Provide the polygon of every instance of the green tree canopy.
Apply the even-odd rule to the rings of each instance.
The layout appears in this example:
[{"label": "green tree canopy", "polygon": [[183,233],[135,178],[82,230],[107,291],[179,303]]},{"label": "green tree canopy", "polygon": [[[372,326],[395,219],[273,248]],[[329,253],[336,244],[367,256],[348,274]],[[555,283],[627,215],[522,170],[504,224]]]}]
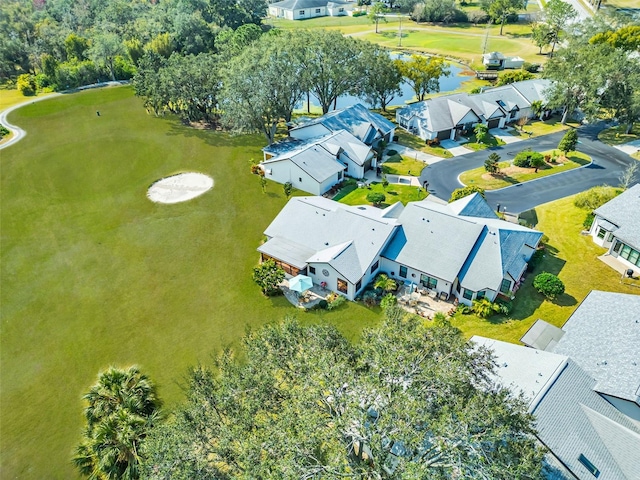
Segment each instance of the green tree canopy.
[{"label": "green tree canopy", "polygon": [[401,94],[400,85],[402,81],[402,76],[396,63],[391,59],[387,50],[377,45],[370,44],[364,48],[363,63],[363,77],[357,90],[359,96],[367,101],[375,107],[380,107],[384,111],[391,100],[397,95]]},{"label": "green tree canopy", "polygon": [[485,191],[483,188],[473,185],[468,186],[454,190],[451,195],[449,202],[450,203],[456,200],[458,200],[474,193],[479,193],[484,199],[485,195]]},{"label": "green tree canopy", "polygon": [[499,34],[503,36],[503,28],[506,21],[509,16],[525,8],[525,0],[481,0],[480,4],[482,9],[489,14],[490,17],[496,22],[500,22],[500,26],[501,26]]},{"label": "green tree canopy", "polygon": [[146,375],[142,374],[138,367],[134,366],[125,369],[111,367],[98,376],[98,381],[83,398],[87,403],[85,410],[86,428],[83,434],[83,439],[76,451],[74,462],[82,475],[92,479],[104,479],[108,478],[130,480],[139,478],[140,470],[142,445],[150,428],[158,421],[161,402],[157,397],[156,388]]},{"label": "green tree canopy", "polygon": [[378,26],[380,21],[387,22],[385,15],[389,10],[383,2],[377,1],[368,9],[368,17],[372,23],[375,23],[375,33],[378,33]]},{"label": "green tree canopy", "polygon": [[578,135],[576,129],[569,129],[565,135],[563,136],[558,145],[558,149],[566,155],[569,151],[575,151],[578,143]]},{"label": "green tree canopy", "polygon": [[258,285],[264,295],[271,296],[280,292],[279,285],[285,278],[285,272],[279,265],[278,266],[272,258],[261,263],[253,269],[253,279]]},{"label": "green tree canopy", "polygon": [[497,153],[493,152],[489,156],[485,161],[484,166],[485,170],[489,173],[494,174],[499,172],[499,165],[500,157]]},{"label": "green tree canopy", "polygon": [[444,59],[440,57],[429,57],[422,55],[412,55],[409,60],[396,60],[396,64],[401,74],[413,88],[418,101],[422,101],[428,93],[439,91],[439,78],[443,76],[448,76],[451,74],[448,65]]},{"label": "green tree canopy", "polygon": [[533,285],[539,293],[552,300],[564,293],[565,287],[562,281],[555,275],[547,272],[544,272],[537,275],[533,281]]},{"label": "green tree canopy", "polygon": [[249,334],[244,342],[243,363],[238,363],[230,350],[219,356],[215,373],[201,365],[191,371],[186,403],[178,409],[170,422],[156,429],[146,446],[145,474],[151,479],[170,478],[427,478],[444,480],[451,477],[505,479],[538,477],[543,456],[533,436],[532,417],[526,413],[525,403],[491,381],[492,360],[488,351],[468,345],[460,331],[443,321],[431,327],[397,307],[387,306],[382,326],[364,331],[360,342],[353,346],[329,325],[302,326],[291,319]]},{"label": "green tree canopy", "polygon": [[366,200],[376,206],[380,206],[386,199],[386,197],[384,193],[378,192],[371,192],[366,195]]},{"label": "green tree canopy", "polygon": [[556,45],[561,38],[561,36],[564,31],[577,15],[576,11],[572,5],[561,0],[549,0],[546,4],[542,12],[542,16],[541,21],[546,22],[549,42],[552,46],[551,53],[552,57]]}]

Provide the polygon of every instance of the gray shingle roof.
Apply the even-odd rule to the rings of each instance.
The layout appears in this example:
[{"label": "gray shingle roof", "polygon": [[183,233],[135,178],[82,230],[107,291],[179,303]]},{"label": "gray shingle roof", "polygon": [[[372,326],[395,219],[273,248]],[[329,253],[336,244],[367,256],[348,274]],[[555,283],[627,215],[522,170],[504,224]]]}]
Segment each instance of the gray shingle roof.
[{"label": "gray shingle roof", "polygon": [[417,117],[424,128],[432,132],[436,132],[454,128],[470,111],[479,121],[481,113],[475,111],[475,103],[469,101],[467,94],[453,94],[440,97],[436,97],[409,105],[398,110],[398,114],[405,118]]},{"label": "gray shingle roof", "polygon": [[335,156],[331,155],[327,150],[315,144],[305,145],[301,148],[285,153],[262,162],[262,165],[267,166],[276,162],[291,161],[304,171],[317,182],[321,183],[335,175],[335,174],[344,170],[345,166],[336,160]]},{"label": "gray shingle roof", "polygon": [[640,184],[636,184],[605,204],[595,210],[595,213],[600,216],[619,227],[615,232],[615,236],[636,249],[640,248]]},{"label": "gray shingle roof", "polygon": [[595,477],[577,460],[582,453],[599,471],[601,479],[637,480],[640,476],[640,431],[635,424],[592,389],[596,382],[578,364],[568,357],[481,337],[472,337],[471,341],[494,350],[497,366],[496,373],[499,383],[512,389],[515,393],[522,392],[529,401],[529,411],[535,415],[539,439],[580,479],[590,480]]},{"label": "gray shingle roof", "polygon": [[530,104],[537,100],[546,103],[548,97],[546,92],[550,87],[552,83],[550,80],[537,78],[514,83],[510,85],[519,92]]},{"label": "gray shingle roof", "polygon": [[484,227],[471,221],[462,219],[444,211],[438,211],[425,202],[414,202],[407,205],[400,216],[399,221],[402,225],[402,229],[395,237],[383,253],[384,257],[389,259],[435,276],[446,281],[453,282]]},{"label": "gray shingle roof", "polygon": [[317,124],[321,124],[333,132],[340,130],[345,130],[369,146],[375,140],[377,132],[380,132],[382,137],[395,129],[395,125],[384,117],[376,113],[372,112],[360,103],[358,103],[340,110],[336,110],[291,129],[294,130],[310,125]]},{"label": "gray shingle roof", "polygon": [[563,327],[565,333],[561,340],[554,346],[552,352],[570,356],[597,381],[596,390],[613,396],[633,401],[640,404],[640,322],[640,295],[634,295],[599,291],[593,290],[582,302]]},{"label": "gray shingle roof", "polygon": [[268,5],[271,6],[291,10],[306,9],[324,7],[327,5],[327,0],[283,0],[283,1],[272,3]]},{"label": "gray shingle roof", "polygon": [[395,219],[382,217],[383,210],[360,207],[352,207],[320,197],[293,197],[264,232],[269,237],[283,239],[305,248],[312,254],[304,261],[308,262],[313,260],[327,262],[349,281],[355,283],[360,279],[378,256],[383,246],[393,234],[398,225]]},{"label": "gray shingle roof", "polygon": [[476,192],[470,195],[464,197],[449,204],[449,208],[457,214],[465,216],[473,217],[494,218],[498,218],[496,214],[480,194]]}]

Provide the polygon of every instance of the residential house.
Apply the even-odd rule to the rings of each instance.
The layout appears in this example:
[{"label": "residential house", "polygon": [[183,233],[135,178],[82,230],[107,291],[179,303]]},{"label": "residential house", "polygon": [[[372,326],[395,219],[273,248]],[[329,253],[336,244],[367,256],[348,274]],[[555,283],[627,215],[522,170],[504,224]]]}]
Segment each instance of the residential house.
[{"label": "residential house", "polygon": [[470,339],[474,344],[492,350],[496,366],[495,375],[496,382],[512,390],[515,395],[523,395],[530,413],[535,415],[536,437],[549,451],[546,472],[547,478],[589,480],[595,479],[636,480],[640,478],[640,428],[595,391],[598,381],[576,361],[567,355],[542,351],[487,338],[475,336]]},{"label": "residential house", "polygon": [[617,258],[626,268],[633,269],[636,273],[640,272],[640,184],[636,184],[619,195],[595,210],[595,218],[591,227],[590,232],[594,242],[608,249],[607,254]]},{"label": "residential house", "polygon": [[292,138],[303,139],[308,139],[325,135],[341,130],[345,130],[369,147],[375,147],[380,141],[391,142],[395,132],[395,125],[384,117],[367,109],[364,105],[359,103],[339,110],[335,110],[315,119],[309,120],[290,129],[289,134]]},{"label": "residential house", "polygon": [[491,52],[489,53],[483,54],[483,65],[489,70],[518,69],[522,67],[524,63],[524,59],[518,56],[512,57],[508,57],[503,54],[499,52]]},{"label": "residential house", "polygon": [[268,12],[269,16],[291,20],[299,20],[303,19],[327,16],[338,16],[351,15],[357,2],[348,1],[306,0],[285,0],[273,3],[269,3]]},{"label": "residential house", "polygon": [[500,295],[511,297],[518,288],[530,259],[540,240],[542,233],[500,220],[480,195],[474,194],[444,206],[428,201],[410,203],[405,207],[399,202],[383,210],[367,206],[352,207],[329,200],[310,197],[296,197],[290,200],[265,232],[267,241],[259,247],[263,259],[273,258],[291,275],[302,273],[309,275],[314,281],[353,300],[380,271],[401,282],[422,286],[447,297],[454,296],[467,305],[480,298],[494,300]]},{"label": "residential house", "polygon": [[532,103],[538,101],[545,102],[544,91],[551,84],[548,80],[534,79],[493,88],[489,88],[478,94],[451,94],[418,102],[396,110],[396,121],[401,127],[425,140],[455,140],[459,135],[472,130],[478,124],[482,123],[491,128],[503,128],[507,123],[514,122],[523,117],[533,118]]},{"label": "residential house", "polygon": [[[521,340],[524,344],[570,357],[596,381],[593,390],[631,420],[640,429],[640,295],[634,295],[600,291],[590,292],[560,330],[539,319]],[[540,339],[547,337],[550,331],[555,333],[553,342],[541,342]]]}]

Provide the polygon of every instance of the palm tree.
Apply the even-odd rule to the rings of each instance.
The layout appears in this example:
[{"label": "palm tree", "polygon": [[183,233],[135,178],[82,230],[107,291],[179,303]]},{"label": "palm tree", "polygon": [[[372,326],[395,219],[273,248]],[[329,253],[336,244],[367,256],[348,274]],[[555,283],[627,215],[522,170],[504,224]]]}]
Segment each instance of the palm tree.
[{"label": "palm tree", "polygon": [[136,365],[125,369],[111,367],[99,375],[98,381],[83,398],[87,401],[88,405],[84,410],[88,425],[83,433],[83,440],[77,448],[73,459],[74,463],[82,475],[91,479],[122,479],[133,480],[139,478],[140,470],[140,446],[149,430],[158,419],[160,404],[155,387],[146,375],[142,374]]},{"label": "palm tree", "polygon": [[380,274],[377,278],[374,284],[374,288],[379,288],[385,291],[390,292],[396,290],[397,286],[396,282],[385,274]]}]

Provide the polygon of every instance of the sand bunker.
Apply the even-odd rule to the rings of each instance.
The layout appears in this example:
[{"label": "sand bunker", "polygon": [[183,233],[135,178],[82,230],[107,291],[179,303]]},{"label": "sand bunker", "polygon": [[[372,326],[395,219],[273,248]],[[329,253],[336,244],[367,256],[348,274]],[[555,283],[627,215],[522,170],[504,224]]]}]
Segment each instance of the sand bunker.
[{"label": "sand bunker", "polygon": [[213,187],[213,179],[206,175],[199,173],[191,173],[184,173],[172,176],[159,180],[150,187],[147,194],[148,198],[153,202],[169,204],[181,202],[189,200],[201,195]]}]

